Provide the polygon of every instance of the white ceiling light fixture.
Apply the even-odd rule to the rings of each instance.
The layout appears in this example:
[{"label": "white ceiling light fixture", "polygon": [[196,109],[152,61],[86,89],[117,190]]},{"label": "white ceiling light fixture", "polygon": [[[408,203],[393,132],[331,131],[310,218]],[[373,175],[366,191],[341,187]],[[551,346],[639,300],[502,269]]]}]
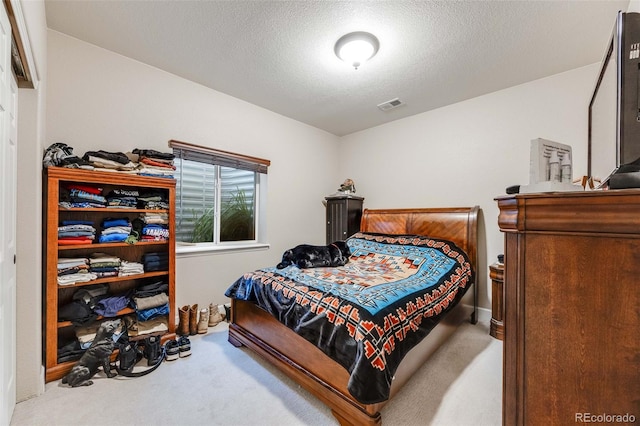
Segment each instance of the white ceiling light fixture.
[{"label": "white ceiling light fixture", "polygon": [[357,70],[361,64],[374,56],[377,52],[379,48],[379,41],[373,34],[359,31],[361,32],[354,32],[344,35],[336,42],[334,50],[336,55],[341,59],[351,65]]}]

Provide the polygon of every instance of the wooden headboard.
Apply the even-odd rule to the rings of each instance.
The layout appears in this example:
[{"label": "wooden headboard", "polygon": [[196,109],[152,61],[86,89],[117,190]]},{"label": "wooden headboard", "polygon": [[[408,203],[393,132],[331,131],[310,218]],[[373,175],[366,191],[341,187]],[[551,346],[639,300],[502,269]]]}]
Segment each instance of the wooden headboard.
[{"label": "wooden headboard", "polygon": [[472,207],[402,209],[365,209],[362,216],[360,230],[364,232],[391,234],[405,234],[420,235],[452,241],[466,252],[472,263],[473,268],[477,272],[478,228],[478,220],[479,206]]}]

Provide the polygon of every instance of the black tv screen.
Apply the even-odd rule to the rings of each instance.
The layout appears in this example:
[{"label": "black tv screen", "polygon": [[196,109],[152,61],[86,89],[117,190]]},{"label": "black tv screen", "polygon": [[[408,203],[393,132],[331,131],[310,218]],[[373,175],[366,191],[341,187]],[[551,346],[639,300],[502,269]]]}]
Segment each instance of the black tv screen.
[{"label": "black tv screen", "polygon": [[622,165],[630,163],[640,158],[640,97],[638,92],[640,75],[640,14],[618,12],[612,36],[605,53],[589,107],[588,176],[606,183],[610,175]]}]

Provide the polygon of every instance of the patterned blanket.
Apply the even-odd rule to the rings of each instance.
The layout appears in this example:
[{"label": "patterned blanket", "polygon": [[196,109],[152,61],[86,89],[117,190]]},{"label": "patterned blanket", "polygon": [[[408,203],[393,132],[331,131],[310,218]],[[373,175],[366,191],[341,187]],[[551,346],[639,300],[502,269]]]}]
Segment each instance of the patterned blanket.
[{"label": "patterned blanket", "polygon": [[283,269],[265,268],[246,274],[235,282],[224,294],[229,297],[255,302],[281,322],[309,341],[350,372],[349,391],[360,403],[371,404],[387,400],[392,379],[399,364],[408,351],[422,340],[448,311],[460,300],[475,277],[468,256],[452,242],[417,236],[400,236],[358,233],[346,241],[353,255],[344,267],[300,269],[293,265]]}]

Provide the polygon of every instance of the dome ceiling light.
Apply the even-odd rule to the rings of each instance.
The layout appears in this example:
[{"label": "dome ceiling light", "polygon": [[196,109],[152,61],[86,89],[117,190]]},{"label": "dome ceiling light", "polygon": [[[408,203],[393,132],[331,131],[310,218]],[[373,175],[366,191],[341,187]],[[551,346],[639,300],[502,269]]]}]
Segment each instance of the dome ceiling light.
[{"label": "dome ceiling light", "polygon": [[357,70],[361,64],[374,56],[377,52],[379,48],[379,41],[373,34],[366,32],[353,32],[343,36],[336,42],[334,50],[336,55],[342,60],[353,66]]}]

